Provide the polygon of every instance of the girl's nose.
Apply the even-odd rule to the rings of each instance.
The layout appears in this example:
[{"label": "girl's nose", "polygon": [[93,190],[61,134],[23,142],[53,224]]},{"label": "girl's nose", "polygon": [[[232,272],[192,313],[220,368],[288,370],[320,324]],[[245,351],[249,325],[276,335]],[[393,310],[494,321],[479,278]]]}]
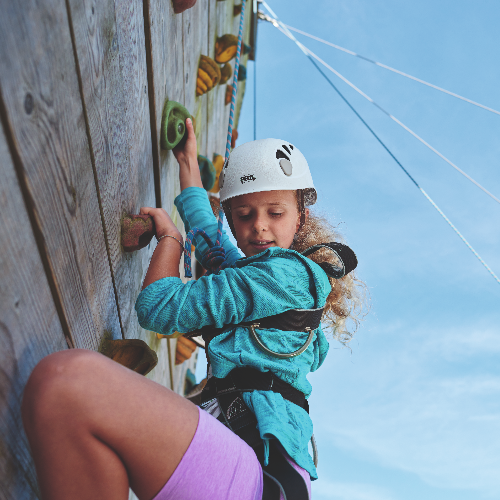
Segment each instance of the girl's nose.
[{"label": "girl's nose", "polygon": [[256,233],[267,230],[267,222],[264,216],[260,215],[257,215],[254,220],[253,229]]}]

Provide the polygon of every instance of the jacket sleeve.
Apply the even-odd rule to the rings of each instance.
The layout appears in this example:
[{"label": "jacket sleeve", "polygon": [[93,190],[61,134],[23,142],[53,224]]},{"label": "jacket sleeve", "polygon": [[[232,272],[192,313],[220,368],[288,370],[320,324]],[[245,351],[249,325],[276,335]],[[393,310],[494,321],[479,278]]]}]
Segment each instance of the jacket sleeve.
[{"label": "jacket sleeve", "polygon": [[[198,187],[189,187],[182,191],[180,195],[175,198],[174,202],[185,225],[186,233],[196,227],[203,229],[207,233],[214,243],[217,236],[218,222],[213,213],[205,190]],[[226,260],[231,264],[241,257],[239,251],[231,242],[223,229],[221,243],[226,253]],[[196,259],[201,262],[201,256],[208,250],[208,246],[202,236],[197,236],[194,241],[196,249]]]},{"label": "jacket sleeve", "polygon": [[177,331],[185,333],[210,325],[220,328],[228,324],[234,324],[280,313],[293,308],[312,308],[315,304],[316,286],[311,271],[297,259],[283,258],[272,258],[263,262],[257,261],[240,268],[228,268],[215,275],[203,276],[197,280],[184,283],[178,278],[164,278],[151,284],[141,292],[136,302],[136,309],[140,325],[146,329],[167,335]]}]

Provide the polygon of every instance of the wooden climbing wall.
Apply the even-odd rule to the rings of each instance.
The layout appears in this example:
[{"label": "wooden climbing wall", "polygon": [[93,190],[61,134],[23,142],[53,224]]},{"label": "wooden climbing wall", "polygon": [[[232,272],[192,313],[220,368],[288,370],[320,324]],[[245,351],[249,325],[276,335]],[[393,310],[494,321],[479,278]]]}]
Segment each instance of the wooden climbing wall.
[{"label": "wooden climbing wall", "polygon": [[[19,416],[23,387],[37,361],[51,352],[74,347],[98,350],[103,338],[141,338],[158,353],[159,363],[148,377],[182,394],[186,369],[194,370],[196,355],[184,364],[174,367],[175,341],[162,339],[138,326],[134,307],[155,243],[137,252],[125,253],[120,243],[120,220],[126,213],[138,213],[141,206],[163,206],[183,231],[182,223],[172,202],[179,193],[178,168],[172,153],[159,149],[159,133],[163,106],[166,99],[182,102],[195,118],[199,153],[211,159],[214,153],[224,155],[229,109],[224,103],[225,84],[200,97],[195,96],[197,66],[201,54],[214,57],[215,39],[225,33],[237,34],[238,18],[233,15],[234,0],[199,0],[194,7],[176,16],[169,0],[17,0],[0,0],[0,179],[0,499],[39,499],[36,477]],[[249,40],[252,5],[249,1],[245,24],[245,42]],[[244,81],[239,87],[238,111],[244,94]]]}]

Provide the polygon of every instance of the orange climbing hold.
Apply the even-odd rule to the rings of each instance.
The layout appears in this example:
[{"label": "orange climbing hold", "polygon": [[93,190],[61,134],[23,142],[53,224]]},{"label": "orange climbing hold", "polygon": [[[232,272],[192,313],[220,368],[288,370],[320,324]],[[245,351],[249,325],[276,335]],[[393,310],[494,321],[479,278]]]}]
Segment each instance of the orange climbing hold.
[{"label": "orange climbing hold", "polygon": [[231,85],[227,85],[226,89],[225,98],[225,105],[226,105],[230,104],[232,96],[232,92],[233,86]]},{"label": "orange climbing hold", "polygon": [[197,344],[191,340],[184,337],[179,337],[177,341],[175,359],[175,364],[178,365],[182,363],[191,357],[194,351],[196,350]]},{"label": "orange climbing hold", "polygon": [[145,375],[151,371],[155,367],[158,362],[158,358],[156,354],[143,340],[137,339],[123,339],[113,340],[111,339],[103,341],[99,350],[102,354],[124,366],[140,374]]},{"label": "orange climbing hold", "polygon": [[224,84],[231,78],[232,74],[232,68],[230,64],[231,63],[227,63],[222,67],[221,72],[221,78],[219,83],[220,85]]},{"label": "orange climbing hold", "polygon": [[149,244],[155,233],[155,227],[153,218],[149,215],[134,215],[130,214],[123,217],[121,225],[121,242],[125,252],[132,252],[143,248]]}]

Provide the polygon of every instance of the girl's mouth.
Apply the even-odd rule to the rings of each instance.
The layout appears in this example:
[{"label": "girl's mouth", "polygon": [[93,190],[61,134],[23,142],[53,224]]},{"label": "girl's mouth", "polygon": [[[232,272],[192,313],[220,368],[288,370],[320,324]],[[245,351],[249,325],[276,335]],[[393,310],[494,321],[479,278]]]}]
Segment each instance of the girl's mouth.
[{"label": "girl's mouth", "polygon": [[253,247],[258,249],[262,251],[272,246],[273,242],[272,241],[262,240],[253,240],[255,241],[250,241],[250,243]]}]

